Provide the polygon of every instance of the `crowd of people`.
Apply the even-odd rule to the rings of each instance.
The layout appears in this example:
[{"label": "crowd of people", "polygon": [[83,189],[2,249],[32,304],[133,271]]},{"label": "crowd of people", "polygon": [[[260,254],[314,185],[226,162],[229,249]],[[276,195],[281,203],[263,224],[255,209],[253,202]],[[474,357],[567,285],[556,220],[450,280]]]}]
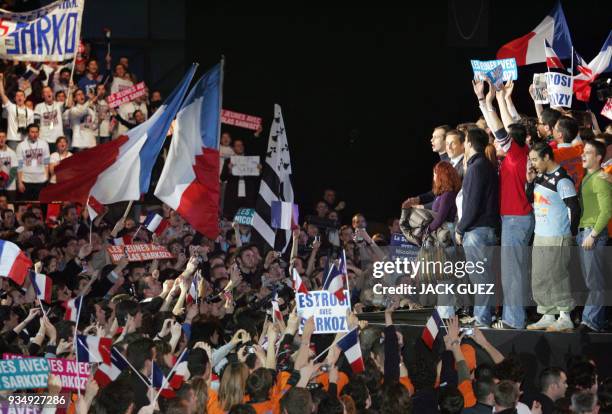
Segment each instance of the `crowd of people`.
[{"label": "crowd of people", "polygon": [[[607,163],[611,156],[612,130],[600,130],[595,117],[581,112],[535,106],[537,117],[520,116],[512,101],[512,81],[498,91],[480,81],[474,82],[475,106],[483,115],[475,122],[435,127],[430,143],[441,159],[433,168],[433,191],[407,198],[400,215],[388,219],[388,231],[370,236],[365,215],[345,216],[349,208],[327,187],[304,224],[295,230],[286,254],[257,243],[252,227],[233,221],[239,207],[254,207],[259,177],[233,177],[230,156],[245,154],[243,141],[223,132],[221,142],[223,198],[217,239],[209,239],[196,232],[177,212],[160,203],[139,203],[122,218],[109,206],[92,221],[83,205],[65,202],[57,219],[48,219],[46,206],[35,203],[42,187],[55,181],[55,168],[74,153],[109,141],[147,119],[161,103],[161,94],[156,91],[111,110],[104,98],[137,82],[124,56],[115,64],[107,55],[103,70],[86,43],[74,69],[53,63],[3,62],[0,89],[6,127],[0,131],[0,238],[16,243],[35,264],[36,273],[47,275],[53,283],[50,303],[40,303],[29,277],[21,286],[8,278],[0,278],[0,353],[75,359],[75,334],[112,338],[113,347],[130,365],[112,378],[95,375],[102,368],[95,363],[85,389],[74,395],[67,412],[86,413],[338,413],[612,413],[612,379],[599,379],[597,355],[573,355],[563,367],[546,367],[537,378],[525,378],[526,370],[515,354],[504,355],[487,340],[489,328],[570,331],[577,327],[583,334],[608,330],[606,305],[601,300],[606,280],[605,249],[612,212],[612,170]],[[409,240],[415,233],[406,217],[420,209],[434,212],[423,233],[435,247],[464,246],[466,259],[481,259],[487,246],[501,246],[501,280],[504,302],[495,304],[495,297],[480,297],[460,322],[455,305],[436,306],[446,324],[437,347],[430,351],[393,324],[396,309],[420,307],[413,299],[396,295],[381,297],[373,293],[372,263],[389,258],[385,248],[393,236],[404,233]],[[296,270],[308,290],[322,290],[329,267],[344,250],[352,308],[348,318],[350,328],[358,329],[365,371],[356,373],[335,343],[344,334],[314,334],[314,319],[299,320],[291,271]],[[166,247],[175,258],[129,262],[127,254],[114,263],[106,249],[120,237],[126,244],[153,243]],[[568,246],[577,243],[589,299],[580,312],[576,312],[569,281],[568,258],[558,246]],[[160,235],[143,230],[139,219],[155,211],[170,222]],[[360,312],[384,309],[384,327],[358,320]],[[531,321],[524,302],[528,289],[532,292],[540,319]],[[160,393],[152,380],[158,371],[169,378],[169,391]],[[82,298],[76,323],[66,316],[69,302]],[[473,283],[492,281],[495,273],[489,268],[483,275],[469,275]],[[52,375],[46,393],[59,393],[62,387]],[[277,301],[282,318],[273,316],[272,299]],[[469,336],[461,329],[461,324],[474,327]],[[187,367],[178,374],[177,366],[185,361]],[[542,249],[529,256],[530,247]]]}]

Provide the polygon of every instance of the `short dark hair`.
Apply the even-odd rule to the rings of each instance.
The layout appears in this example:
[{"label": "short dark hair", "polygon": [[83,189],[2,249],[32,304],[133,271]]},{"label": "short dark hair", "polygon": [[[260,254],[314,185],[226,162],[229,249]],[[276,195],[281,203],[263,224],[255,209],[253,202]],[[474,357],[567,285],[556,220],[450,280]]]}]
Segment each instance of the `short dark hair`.
[{"label": "short dark hair", "polygon": [[531,148],[531,151],[536,152],[539,158],[544,159],[547,154],[549,158],[553,162],[554,160],[554,155],[552,147],[546,143],[544,142],[539,142]]},{"label": "short dark hair", "polygon": [[27,130],[29,133],[30,129],[35,128],[38,130],[40,130],[39,125],[35,123],[30,123],[32,124],[27,125]]},{"label": "short dark hair", "polygon": [[249,375],[246,381],[245,390],[252,400],[264,400],[269,398],[270,390],[274,383],[273,377],[268,368],[258,368]]},{"label": "short dark hair", "polygon": [[464,407],[464,399],[462,394],[456,387],[452,386],[447,386],[442,388],[439,394],[438,398],[438,402],[440,414],[457,414],[461,413]]},{"label": "short dark hair", "polygon": [[559,382],[561,377],[561,373],[565,373],[562,369],[557,367],[548,367],[541,372],[539,378],[540,391],[545,392],[548,388],[551,385]]},{"label": "short dark hair", "polygon": [[119,413],[125,413],[132,404],[134,404],[135,397],[135,393],[128,376],[120,376],[117,380],[112,382],[100,390],[96,397],[93,401],[92,406],[89,412],[96,414]]},{"label": "short dark hair", "polygon": [[475,396],[479,402],[484,403],[486,398],[492,393],[495,385],[493,381],[487,380],[481,381],[475,381],[473,384],[473,389]]},{"label": "short dark hair", "polygon": [[366,404],[369,394],[369,392],[365,381],[362,376],[355,376],[349,383],[344,386],[341,392],[341,395],[349,395],[353,400],[358,411],[366,409]]},{"label": "short dark hair", "polygon": [[518,401],[519,393],[517,384],[515,382],[508,380],[503,380],[496,385],[493,392],[494,392],[495,403],[500,406],[506,408],[512,408],[516,406],[516,402]]},{"label": "short dark hair", "polygon": [[589,145],[593,146],[595,150],[597,155],[601,156],[601,161],[602,163],[606,155],[607,149],[605,144],[599,141],[594,140],[590,140],[585,143],[585,146]]},{"label": "short dark hair", "polygon": [[544,108],[541,115],[541,120],[542,124],[548,125],[552,133],[552,131],[555,125],[561,116],[562,116],[561,112],[551,108]]},{"label": "short dark hair", "polygon": [[445,135],[445,138],[449,136],[458,136],[461,143],[464,143],[465,141],[465,133],[462,131],[456,129],[452,129],[452,130],[447,131]]},{"label": "short dark hair", "polygon": [[68,143],[68,138],[65,136],[58,136],[56,140],[56,145],[58,141],[62,140],[66,142],[67,145]]},{"label": "short dark hair", "polygon": [[192,378],[193,377],[204,375],[204,374],[209,363],[209,359],[207,353],[203,349],[197,348],[191,350],[188,355],[188,369]]},{"label": "short dark hair", "polygon": [[527,129],[523,124],[514,123],[508,126],[508,134],[519,146],[523,147],[526,143],[526,139],[528,134]]},{"label": "short dark hair", "polygon": [[280,401],[281,411],[290,414],[311,414],[313,409],[313,402],[309,391],[304,388],[292,388],[284,394]]},{"label": "short dark hair", "polygon": [[132,341],[134,342],[129,343],[127,350],[127,359],[133,366],[137,370],[142,370],[147,360],[153,360],[153,352],[152,352],[155,347],[154,343],[150,338],[143,337]]},{"label": "short dark hair", "polygon": [[59,73],[60,73],[60,75],[64,73],[69,73],[69,74],[71,73],[71,69],[66,68],[62,68]]},{"label": "short dark hair", "polygon": [[478,153],[483,153],[485,149],[489,142],[489,137],[486,131],[480,128],[473,128],[468,130],[467,135],[467,140],[471,145],[474,150]]},{"label": "short dark hair", "polygon": [[557,130],[562,136],[564,143],[571,143],[576,137],[578,133],[579,127],[578,129],[578,124],[575,119],[567,116],[561,116],[558,120],[555,126]]}]

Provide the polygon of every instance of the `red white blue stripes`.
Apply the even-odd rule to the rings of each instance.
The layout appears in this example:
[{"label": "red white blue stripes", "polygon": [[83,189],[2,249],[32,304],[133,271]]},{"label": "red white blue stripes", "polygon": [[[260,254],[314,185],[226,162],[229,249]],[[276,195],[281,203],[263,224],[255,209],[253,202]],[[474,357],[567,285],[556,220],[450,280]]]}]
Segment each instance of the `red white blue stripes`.
[{"label": "red white blue stripes", "polygon": [[11,279],[19,285],[22,285],[32,265],[32,261],[23,253],[15,243],[0,239],[0,277],[7,277]]},{"label": "red white blue stripes", "polygon": [[357,374],[364,371],[364,363],[361,351],[359,340],[358,327],[349,332],[337,342],[337,346],[344,352],[346,358],[351,366],[354,373]]},{"label": "red white blue stripes", "polygon": [[91,363],[96,362],[102,362],[106,364],[111,364],[111,356],[112,338],[99,337],[93,336],[77,335],[77,355],[78,361]]},{"label": "red white blue stripes", "polygon": [[32,284],[34,288],[36,295],[39,300],[47,303],[51,303],[52,291],[52,280],[47,275],[31,272],[30,275]]}]

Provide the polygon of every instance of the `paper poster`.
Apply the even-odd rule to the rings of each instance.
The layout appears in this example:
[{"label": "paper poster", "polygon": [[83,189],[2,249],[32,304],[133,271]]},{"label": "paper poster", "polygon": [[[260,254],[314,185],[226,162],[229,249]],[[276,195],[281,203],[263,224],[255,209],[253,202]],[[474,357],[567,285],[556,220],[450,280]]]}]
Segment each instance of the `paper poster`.
[{"label": "paper poster", "polygon": [[232,170],[232,175],[237,176],[258,176],[260,172],[258,167],[260,163],[260,159],[259,156],[231,156]]}]

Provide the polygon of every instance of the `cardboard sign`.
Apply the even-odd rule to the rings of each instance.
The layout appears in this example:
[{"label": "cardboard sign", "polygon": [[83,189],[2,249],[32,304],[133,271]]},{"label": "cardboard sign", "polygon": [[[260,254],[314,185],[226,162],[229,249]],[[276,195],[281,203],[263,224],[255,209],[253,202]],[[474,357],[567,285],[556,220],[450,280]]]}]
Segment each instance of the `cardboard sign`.
[{"label": "cardboard sign", "polygon": [[487,61],[471,60],[471,64],[473,71],[475,80],[484,80],[486,77],[488,72],[492,71],[501,65],[503,73],[502,77],[503,81],[511,80],[517,80],[518,76],[518,72],[516,62],[514,58],[508,58],[510,59],[493,60]]},{"label": "cardboard sign", "polygon": [[534,74],[533,77],[534,103],[537,104],[548,104],[549,102],[547,88],[546,77],[546,73],[540,74]]},{"label": "cardboard sign", "polygon": [[250,208],[241,208],[239,209],[238,209],[236,214],[234,218],[234,222],[244,225],[252,225],[253,215],[254,217],[255,210]]},{"label": "cardboard sign", "polygon": [[166,247],[153,244],[131,244],[115,246],[109,246],[107,249],[113,263],[117,263],[123,255],[125,248],[127,251],[129,262],[136,262],[159,259],[173,259],[174,255],[169,252]]},{"label": "cardboard sign", "polygon": [[106,100],[110,108],[115,108],[121,105],[132,101],[139,97],[145,95],[146,91],[144,82],[139,82],[139,83],[115,93],[108,96]]},{"label": "cardboard sign", "polygon": [[260,160],[259,156],[231,156],[232,170],[232,175],[237,176],[258,176],[260,172],[258,166],[260,164]]},{"label": "cardboard sign", "polygon": [[486,73],[487,78],[491,81],[491,83],[497,91],[501,90],[503,87],[503,70],[501,65],[499,65],[492,70]]},{"label": "cardboard sign", "polygon": [[[82,362],[77,363],[77,361],[60,358],[47,358],[51,373],[59,377],[62,384],[62,389],[67,390],[77,390],[79,387],[82,391],[85,389],[90,372],[90,367],[88,363]],[[3,358],[4,360],[13,359],[19,359],[24,357],[21,355],[4,353]]]},{"label": "cardboard sign", "polygon": [[254,116],[231,111],[223,109],[221,113],[221,122],[225,124],[239,127],[256,131],[261,128],[262,122],[262,118]]},{"label": "cardboard sign", "polygon": [[47,388],[48,384],[49,368],[49,362],[44,358],[25,358],[21,359],[0,360],[0,390],[32,389],[39,388]]},{"label": "cardboard sign", "polygon": [[350,310],[348,297],[350,296],[348,290],[344,290],[345,297],[344,301],[340,302],[337,297],[327,291],[322,290],[320,291],[311,291],[308,293],[296,293],[297,312],[299,317],[300,323],[299,329],[301,334],[305,322],[310,316],[314,316],[315,328],[314,333],[327,333],[348,332],[347,315],[347,310]]},{"label": "cardboard sign", "polygon": [[390,245],[393,246],[410,246],[411,244],[402,233],[392,233],[391,236],[390,241]]},{"label": "cardboard sign", "polygon": [[565,107],[570,108],[572,103],[573,91],[573,80],[572,76],[565,74],[553,72],[547,72],[546,75],[548,96],[551,107]]},{"label": "cardboard sign", "polygon": [[608,99],[601,112],[601,116],[602,115],[611,120],[612,120],[612,98],[608,98]]}]

